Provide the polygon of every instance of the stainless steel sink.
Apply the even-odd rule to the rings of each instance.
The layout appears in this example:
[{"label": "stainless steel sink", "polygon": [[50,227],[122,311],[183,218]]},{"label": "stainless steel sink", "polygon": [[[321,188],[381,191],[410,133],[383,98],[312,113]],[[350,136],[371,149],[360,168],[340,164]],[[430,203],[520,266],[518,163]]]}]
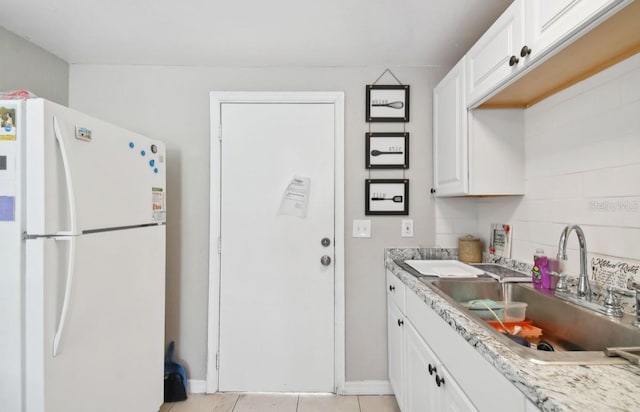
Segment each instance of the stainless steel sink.
[{"label": "stainless steel sink", "polygon": [[[530,285],[518,283],[500,283],[492,279],[443,279],[421,277],[421,281],[480,325],[492,333],[518,355],[537,363],[550,364],[628,364],[625,359],[617,357],[607,357],[603,351],[607,348],[640,346],[640,329],[630,325],[634,318],[627,314],[623,318],[613,319],[562,300],[537,290]],[[543,331],[542,339],[553,347],[555,351],[544,351],[524,346],[510,339],[492,327],[486,322],[460,304],[474,299],[491,299],[497,301],[514,301],[527,303],[526,318]]]}]

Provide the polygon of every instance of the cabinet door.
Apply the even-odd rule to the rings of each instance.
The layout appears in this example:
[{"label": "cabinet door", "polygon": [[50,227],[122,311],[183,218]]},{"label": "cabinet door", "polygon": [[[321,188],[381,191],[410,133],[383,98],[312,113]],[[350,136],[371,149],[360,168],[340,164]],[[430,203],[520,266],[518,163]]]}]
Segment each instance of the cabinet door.
[{"label": "cabinet door", "polygon": [[472,403],[467,396],[451,377],[446,369],[442,368],[438,372],[441,377],[441,387],[444,392],[440,410],[444,412],[478,412],[477,408]]},{"label": "cabinet door", "polygon": [[433,94],[433,149],[434,187],[436,196],[440,196],[464,194],[468,192],[468,152],[467,148],[468,136],[467,111],[465,101],[465,57],[456,64],[456,65],[434,89]]},{"label": "cabinet door", "polygon": [[443,392],[436,384],[435,379],[439,367],[435,356],[415,330],[410,325],[405,329],[406,345],[406,357],[405,361],[406,367],[406,412],[442,411],[440,405]]},{"label": "cabinet door", "polygon": [[[467,79],[467,105],[470,107],[496,89],[523,66],[519,53],[523,45],[524,35],[524,13],[523,0],[515,0],[511,5],[485,33],[467,53],[466,67]],[[519,61],[513,64],[509,64],[513,55]]]},{"label": "cabinet door", "polygon": [[401,410],[405,411],[404,402],[404,379],[403,375],[404,345],[404,330],[405,318],[398,308],[394,303],[389,302],[387,306],[388,311],[387,315],[388,339],[388,368],[389,380],[396,398],[398,404]]},{"label": "cabinet door", "polygon": [[531,57],[539,57],[545,54],[558,44],[565,40],[571,35],[623,0],[556,0],[552,1],[542,0],[525,0],[526,31],[525,42],[532,50]]}]

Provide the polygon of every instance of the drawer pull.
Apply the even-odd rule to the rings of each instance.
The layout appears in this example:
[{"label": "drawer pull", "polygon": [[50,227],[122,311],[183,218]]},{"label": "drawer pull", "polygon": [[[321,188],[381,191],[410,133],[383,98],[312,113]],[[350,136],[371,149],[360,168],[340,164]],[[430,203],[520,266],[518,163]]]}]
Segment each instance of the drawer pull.
[{"label": "drawer pull", "polygon": [[438,387],[439,387],[446,382],[445,381],[444,378],[440,378],[439,375],[436,374],[435,381]]}]

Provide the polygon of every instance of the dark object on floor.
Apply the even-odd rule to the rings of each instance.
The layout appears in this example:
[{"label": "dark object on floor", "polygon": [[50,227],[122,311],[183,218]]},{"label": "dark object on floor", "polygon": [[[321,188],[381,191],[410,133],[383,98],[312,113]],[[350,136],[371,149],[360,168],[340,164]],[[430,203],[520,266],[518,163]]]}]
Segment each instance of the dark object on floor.
[{"label": "dark object on floor", "polygon": [[174,361],[173,358],[175,344],[172,340],[169,345],[165,356],[164,369],[164,402],[170,402],[183,401],[187,399],[187,378],[185,368],[180,364]]}]

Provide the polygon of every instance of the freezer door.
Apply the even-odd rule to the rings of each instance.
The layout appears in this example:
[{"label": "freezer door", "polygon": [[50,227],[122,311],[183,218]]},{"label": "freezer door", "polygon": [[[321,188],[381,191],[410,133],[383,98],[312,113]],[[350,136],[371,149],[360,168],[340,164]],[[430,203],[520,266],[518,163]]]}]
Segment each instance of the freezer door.
[{"label": "freezer door", "polygon": [[166,179],[166,153],[164,144],[43,99],[32,99],[27,101],[26,115],[27,121],[26,173],[27,177],[27,232],[31,235],[50,235],[58,233],[78,234],[84,231],[161,222],[165,221]]},{"label": "freezer door", "polygon": [[95,233],[75,237],[74,273],[70,290],[67,316],[57,356],[52,356],[52,341],[58,327],[65,298],[70,240],[58,239],[32,239],[27,242],[26,314],[26,412],[126,412],[157,411],[163,402],[165,266],[165,225],[133,229]]}]

